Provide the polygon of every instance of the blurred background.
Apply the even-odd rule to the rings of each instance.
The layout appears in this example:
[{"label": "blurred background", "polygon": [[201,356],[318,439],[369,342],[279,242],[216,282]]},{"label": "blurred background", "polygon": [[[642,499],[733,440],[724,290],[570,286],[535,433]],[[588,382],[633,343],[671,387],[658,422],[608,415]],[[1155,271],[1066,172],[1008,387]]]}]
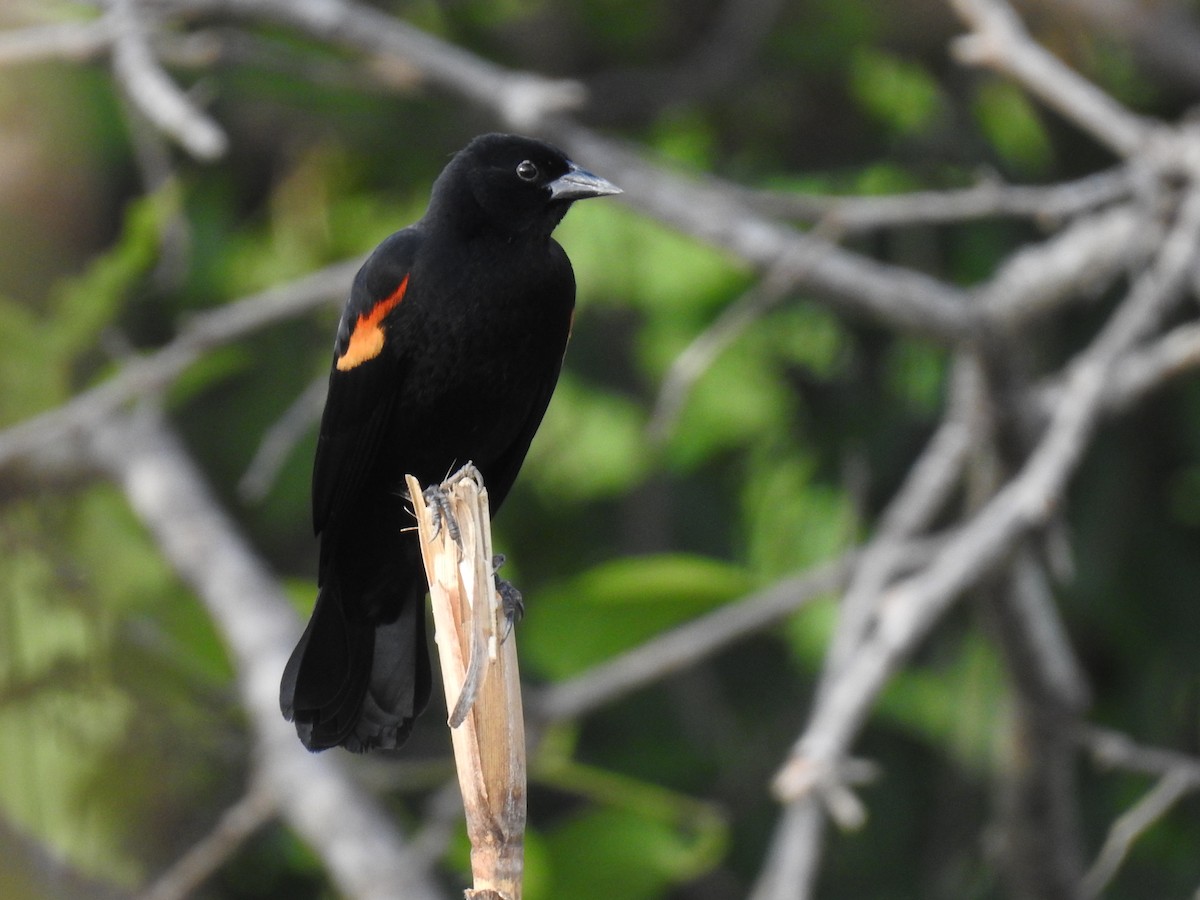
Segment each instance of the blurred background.
[{"label": "blurred background", "polygon": [[[862,541],[940,419],[951,355],[942,343],[833,308],[819,293],[793,292],[748,323],[697,378],[675,414],[661,406],[664,378],[682,351],[757,282],[756,267],[618,201],[578,205],[557,233],[576,266],[579,308],[562,382],[495,535],[529,607],[518,637],[530,691],[580,673],[658,634],[833,558]],[[24,55],[3,35],[95,21],[105,4],[4,0],[0,39],[0,426],[14,426],[109,378],[129,357],[166,345],[197,315],[361,255],[422,213],[430,184],[450,154],[477,133],[505,127],[492,111],[426,83],[400,60],[368,57],[220,4],[127,5],[155,23],[155,49],[172,77],[227,133],[226,153],[201,162],[161,137],[118,84],[102,48]],[[835,208],[819,198],[957,190],[985,180],[1043,186],[1101,172],[1118,160],[1006,78],[958,65],[947,48],[963,26],[944,2],[865,0],[380,0],[374,8],[503,67],[581,81],[588,94],[573,120],[629,144],[660,167],[795,201],[791,217],[805,227]],[[206,609],[165,559],[116,486],[84,467],[44,479],[13,465],[0,469],[0,897],[137,897],[204,835],[247,790],[253,748],[230,657]],[[540,728],[531,766],[527,898],[730,898],[750,896],[780,811],[768,785],[804,725],[837,609],[834,595],[587,715]],[[1183,377],[1103,429],[1086,455],[1065,504],[1073,573],[1054,594],[1094,700],[1088,718],[1184,753],[1200,752],[1200,384]],[[950,614],[883,694],[854,751],[879,763],[882,777],[860,792],[869,817],[859,831],[829,833],[815,896],[832,898],[1008,897],[994,837],[998,782],[1011,763],[1010,676],[980,608],[968,601]],[[307,480],[342,292],[283,321],[208,350],[163,392],[167,416],[224,507],[306,616],[316,587]],[[1030,0],[1021,9],[1034,38],[1117,99],[1147,116],[1176,121],[1196,102],[1200,76],[1152,41],[1185,40],[1200,21],[1195,3],[1130,3],[1146,30],[1120,29],[1082,4]],[[969,288],[1018,248],[1047,234],[1037,217],[992,217],[829,234],[851,252]],[[319,857],[271,815],[228,846],[194,896],[232,899],[336,896]],[[454,772],[437,701],[401,753],[340,760],[404,829],[419,829]],[[1138,842],[1105,897],[1186,898],[1200,886],[1200,801],[1188,797]],[[1091,859],[1114,818],[1154,782],[1146,776],[1107,774],[1078,762],[1078,836]],[[1023,348],[1036,372],[1080,347],[1107,308],[1104,293],[1050,320]],[[466,872],[466,839],[456,831],[435,860],[436,878],[450,897]],[[576,152],[577,162],[620,183],[622,174]]]}]

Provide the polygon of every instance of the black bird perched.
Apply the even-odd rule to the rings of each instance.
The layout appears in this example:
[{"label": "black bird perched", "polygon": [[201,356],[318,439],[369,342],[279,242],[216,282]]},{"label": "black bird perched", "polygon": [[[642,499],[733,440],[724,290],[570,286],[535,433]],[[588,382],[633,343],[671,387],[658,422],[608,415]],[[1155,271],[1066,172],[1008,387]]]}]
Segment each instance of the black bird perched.
[{"label": "black bird perched", "polygon": [[555,387],[571,328],[575,290],[571,263],[551,234],[574,200],[619,193],[620,188],[580,168],[550,144],[514,135],[491,134],[478,137],[452,159],[435,182],[424,218],[384,240],[357,273],[338,331],[313,473],[313,520],[320,542],[317,598],[312,616],[283,673],[279,703],[307,748],[315,751],[339,745],[355,752],[400,746],[429,699],[431,680],[424,622],[425,580],[416,537],[403,531],[412,524],[403,479],[407,472],[424,484],[437,483],[462,464],[472,460],[483,474],[495,512],[512,486]]}]

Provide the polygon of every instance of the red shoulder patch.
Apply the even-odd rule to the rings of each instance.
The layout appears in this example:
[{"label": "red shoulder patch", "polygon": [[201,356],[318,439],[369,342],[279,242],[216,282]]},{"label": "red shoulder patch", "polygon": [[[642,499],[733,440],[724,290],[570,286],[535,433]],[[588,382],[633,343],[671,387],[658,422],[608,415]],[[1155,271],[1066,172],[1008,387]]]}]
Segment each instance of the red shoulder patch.
[{"label": "red shoulder patch", "polygon": [[407,289],[408,279],[407,274],[394,292],[385,299],[374,304],[368,313],[359,315],[350,336],[346,349],[336,360],[335,366],[338,371],[347,371],[378,356],[382,351],[385,337],[382,325],[383,318],[401,302]]}]

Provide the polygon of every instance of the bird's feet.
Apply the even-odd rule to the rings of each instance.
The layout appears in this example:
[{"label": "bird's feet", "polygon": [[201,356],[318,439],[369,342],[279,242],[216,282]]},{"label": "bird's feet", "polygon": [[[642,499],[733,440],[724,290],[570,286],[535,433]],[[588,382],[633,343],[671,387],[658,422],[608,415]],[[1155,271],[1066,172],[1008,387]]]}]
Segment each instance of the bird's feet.
[{"label": "bird's feet", "polygon": [[457,544],[461,543],[461,531],[452,511],[450,502],[446,492],[440,485],[432,485],[424,489],[423,496],[425,502],[431,513],[432,535],[436,538],[444,524],[448,533],[453,541]]},{"label": "bird's feet", "polygon": [[504,615],[506,626],[502,640],[506,640],[511,633],[514,625],[522,619],[525,611],[523,596],[517,588],[505,579],[500,578],[498,572],[505,562],[506,558],[503,554],[498,554],[493,557],[492,563],[496,589],[501,601],[501,610]]}]

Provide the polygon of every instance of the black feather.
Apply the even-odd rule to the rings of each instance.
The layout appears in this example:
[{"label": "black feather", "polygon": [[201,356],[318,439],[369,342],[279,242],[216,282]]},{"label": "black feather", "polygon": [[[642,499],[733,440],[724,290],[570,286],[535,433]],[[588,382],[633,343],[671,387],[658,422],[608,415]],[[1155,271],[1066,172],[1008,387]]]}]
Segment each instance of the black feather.
[{"label": "black feather", "polygon": [[400,746],[429,698],[431,680],[424,619],[424,576],[404,490],[404,476],[411,473],[424,485],[437,483],[458,466],[473,461],[483,474],[494,512],[509,492],[553,393],[570,331],[575,289],[570,260],[550,235],[574,199],[616,192],[615,188],[574,166],[559,150],[541,142],[509,135],[484,135],[457,154],[436,181],[425,217],[382,242],[357,274],[339,328],[313,473],[313,522],[320,539],[319,592],[312,617],[282,675],[280,707],[310,750],[340,745],[355,751]]}]

